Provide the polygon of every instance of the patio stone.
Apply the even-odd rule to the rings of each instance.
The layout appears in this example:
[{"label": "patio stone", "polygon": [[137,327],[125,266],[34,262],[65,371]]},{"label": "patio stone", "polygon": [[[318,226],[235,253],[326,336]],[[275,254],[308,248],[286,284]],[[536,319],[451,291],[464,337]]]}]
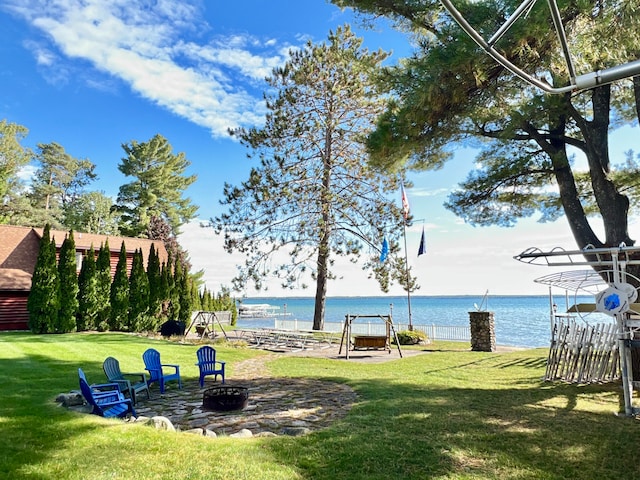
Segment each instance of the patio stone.
[{"label": "patio stone", "polygon": [[287,435],[298,435],[325,428],[346,415],[358,397],[349,386],[332,382],[303,378],[281,378],[269,376],[266,364],[274,355],[255,357],[235,365],[233,378],[227,378],[225,385],[247,387],[250,393],[246,409],[234,411],[209,411],[202,408],[203,390],[222,383],[209,380],[201,390],[197,380],[184,381],[182,390],[171,384],[162,396],[156,387],[151,389],[151,399],[142,399],[136,407],[138,413],[150,417],[165,416],[178,431],[205,431],[207,435],[249,436],[247,432],[254,436]]}]

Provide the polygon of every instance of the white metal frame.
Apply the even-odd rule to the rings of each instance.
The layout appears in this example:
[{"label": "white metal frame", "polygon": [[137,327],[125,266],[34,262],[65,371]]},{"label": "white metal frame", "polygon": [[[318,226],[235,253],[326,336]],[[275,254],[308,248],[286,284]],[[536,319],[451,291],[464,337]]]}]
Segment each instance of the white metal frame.
[{"label": "white metal frame", "polygon": [[560,94],[585,90],[601,85],[612,83],[619,80],[640,74],[640,59],[618,66],[581,75],[577,75],[568,45],[566,35],[556,0],[547,0],[556,31],[562,50],[570,80],[570,85],[562,87],[555,87],[530,75],[518,67],[500,53],[495,47],[496,42],[503,36],[516,21],[529,12],[537,0],[524,0],[514,12],[494,34],[489,40],[485,40],[466,20],[460,11],[456,9],[451,0],[440,0],[440,2],[468,36],[474,40],[480,47],[498,63],[528,83],[546,92],[554,94]]},{"label": "white metal frame", "polygon": [[[618,247],[612,247],[596,248],[589,246],[582,250],[575,250],[569,251],[559,248],[545,252],[537,248],[530,248],[513,258],[524,263],[553,266],[579,266],[606,267],[612,271],[613,275],[610,283],[615,284],[622,283],[622,279],[628,265],[640,265],[640,247],[628,247],[623,244]],[[625,408],[625,415],[632,416],[640,413],[640,408],[635,408],[632,401],[633,391],[633,374],[631,370],[631,355],[630,342],[640,330],[633,320],[627,321],[627,312],[615,313],[618,335],[618,342],[620,354],[620,368],[623,385]],[[565,277],[560,276],[558,280],[560,285],[568,286],[569,282],[575,286],[577,278],[586,278],[584,274],[571,274],[567,272]]]}]

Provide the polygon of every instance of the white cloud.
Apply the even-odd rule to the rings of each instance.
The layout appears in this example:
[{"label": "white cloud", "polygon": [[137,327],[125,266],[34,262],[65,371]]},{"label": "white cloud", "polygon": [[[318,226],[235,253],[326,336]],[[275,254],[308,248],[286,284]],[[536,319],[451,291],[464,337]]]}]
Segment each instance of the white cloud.
[{"label": "white cloud", "polygon": [[[262,124],[265,109],[260,94],[252,94],[251,89],[256,87],[273,68],[286,61],[286,49],[272,38],[261,41],[252,37],[235,35],[202,45],[182,39],[196,31],[206,31],[210,28],[202,22],[198,4],[174,0],[158,0],[150,7],[144,2],[88,0],[58,0],[54,2],[42,0],[14,0],[4,6],[43,32],[56,48],[66,57],[87,60],[97,69],[121,80],[141,96],[194,123],[210,129],[214,136],[226,137],[229,128]],[[51,47],[30,41],[27,46],[40,64],[62,71],[59,66],[60,60]]]},{"label": "white cloud", "polygon": [[[418,257],[417,252],[422,228],[419,224],[407,230],[408,262],[421,287],[415,295],[483,295],[487,289],[494,295],[546,294],[547,287],[534,282],[535,279],[554,272],[551,268],[519,262],[513,258],[531,246],[547,251],[559,246],[568,250],[575,249],[575,244],[564,221],[548,224],[540,224],[530,220],[523,220],[517,230],[497,227],[479,228],[463,225],[452,231],[442,231],[429,224],[425,225],[427,253]],[[195,271],[203,269],[207,288],[216,292],[223,286],[231,287],[231,279],[236,273],[236,265],[243,263],[244,256],[238,254],[230,255],[223,251],[223,238],[215,235],[211,228],[201,229],[196,221],[183,226],[179,242],[188,251]],[[344,259],[338,257],[333,268],[337,278],[328,283],[328,296],[370,296],[383,295],[374,279],[369,279],[366,271]],[[288,290],[282,289],[277,280],[267,281],[269,289],[265,292],[256,292],[249,285],[244,293],[247,297],[264,296],[283,297],[292,296],[314,296],[313,282],[308,289]],[[397,284],[391,289],[390,295],[407,295]]]}]

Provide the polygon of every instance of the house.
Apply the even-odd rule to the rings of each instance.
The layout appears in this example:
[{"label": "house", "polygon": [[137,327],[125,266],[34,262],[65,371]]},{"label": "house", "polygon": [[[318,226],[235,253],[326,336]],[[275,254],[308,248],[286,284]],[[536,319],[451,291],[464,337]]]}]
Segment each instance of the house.
[{"label": "house", "polygon": [[[11,330],[28,330],[28,318],[27,301],[31,286],[31,281],[38,255],[43,229],[5,225],[0,225],[0,331]],[[151,246],[153,244],[161,263],[166,263],[168,255],[163,242],[137,238],[112,236],[74,232],[74,237],[79,270],[81,257],[92,247],[96,251],[108,240],[111,257],[111,273],[113,278],[119,258],[122,242],[124,242],[127,255],[127,270],[130,274],[134,254],[138,248],[142,250],[145,268]],[[51,229],[50,234],[55,241],[58,256],[68,232]]]}]

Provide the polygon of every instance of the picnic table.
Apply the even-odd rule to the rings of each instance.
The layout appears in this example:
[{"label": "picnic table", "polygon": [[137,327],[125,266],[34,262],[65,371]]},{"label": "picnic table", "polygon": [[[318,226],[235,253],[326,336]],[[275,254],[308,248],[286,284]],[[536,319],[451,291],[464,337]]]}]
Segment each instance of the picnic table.
[{"label": "picnic table", "polygon": [[259,348],[271,350],[278,349],[278,350],[297,351],[314,348],[321,345],[321,348],[327,348],[331,346],[332,341],[335,337],[334,332],[323,332],[304,330],[287,330],[267,328],[262,328],[258,329],[245,329],[237,331],[241,338],[246,338],[249,343],[255,348]]}]

